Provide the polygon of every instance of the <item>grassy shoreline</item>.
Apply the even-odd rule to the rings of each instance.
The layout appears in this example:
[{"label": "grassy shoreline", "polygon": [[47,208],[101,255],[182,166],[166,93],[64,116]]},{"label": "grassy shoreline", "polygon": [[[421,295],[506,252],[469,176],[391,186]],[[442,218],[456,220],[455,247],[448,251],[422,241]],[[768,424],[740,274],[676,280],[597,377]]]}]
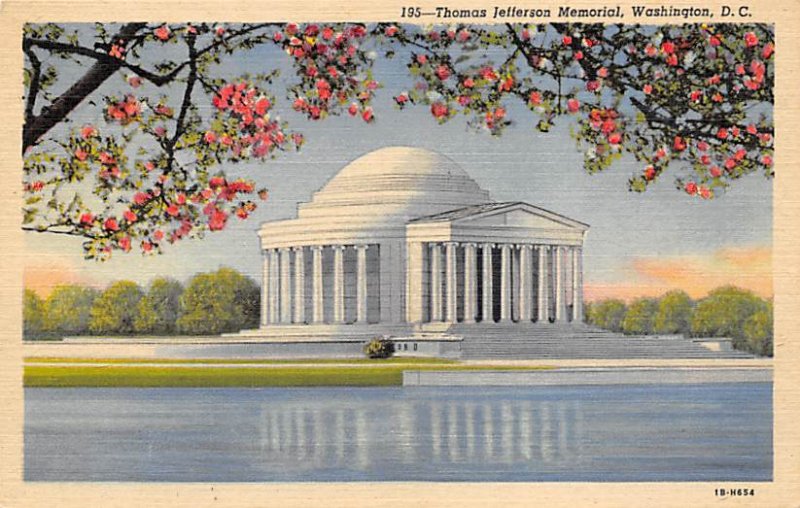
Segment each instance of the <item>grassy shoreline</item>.
[{"label": "grassy shoreline", "polygon": [[[163,361],[164,365],[109,364],[95,365],[91,363],[103,363],[95,359],[84,359],[85,365],[59,365],[58,361],[50,365],[24,365],[24,388],[120,387],[306,387],[339,386],[363,387],[368,386],[401,386],[403,370],[536,370],[549,369],[553,367],[532,367],[463,365],[453,362],[434,362],[400,363],[400,357],[395,362],[383,362],[373,361],[366,365],[346,365],[350,360],[339,361],[345,365],[330,365],[338,362],[322,362],[280,366],[276,368],[244,366],[237,366],[236,362],[223,362],[213,366],[201,365],[195,366],[183,365],[180,369],[169,365],[169,361]],[[162,362],[155,360],[147,360],[150,364]]]},{"label": "grassy shoreline", "polygon": [[98,364],[212,364],[277,364],[373,364],[377,366],[396,364],[458,364],[459,360],[421,357],[394,357],[386,359],[352,358],[322,358],[318,359],[300,358],[253,359],[235,358],[228,359],[214,358],[178,358],[81,358],[59,357],[25,357],[24,362],[29,363],[36,363],[59,364],[63,363]]}]

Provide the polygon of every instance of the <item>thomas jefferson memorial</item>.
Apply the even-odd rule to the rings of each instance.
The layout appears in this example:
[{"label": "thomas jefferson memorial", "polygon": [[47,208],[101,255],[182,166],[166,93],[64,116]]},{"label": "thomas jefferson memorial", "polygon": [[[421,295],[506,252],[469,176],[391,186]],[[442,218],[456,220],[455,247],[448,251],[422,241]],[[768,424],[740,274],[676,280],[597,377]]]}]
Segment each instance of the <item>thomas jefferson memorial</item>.
[{"label": "thomas jefferson memorial", "polygon": [[345,339],[370,336],[415,337],[428,343],[448,338],[455,325],[484,328],[504,324],[546,324],[582,322],[582,246],[588,225],[523,202],[495,202],[460,166],[441,154],[419,148],[389,147],[366,154],[347,165],[307,202],[299,204],[296,219],[264,223],[259,232],[263,257],[263,284],[261,329],[245,333],[277,337]]},{"label": "thomas jefferson memorial", "polygon": [[624,337],[583,324],[582,248],[588,225],[524,202],[496,202],[461,168],[449,158],[429,150],[407,147],[386,147],[367,154],[348,164],[306,202],[298,204],[297,218],[264,223],[259,231],[263,265],[261,327],[232,334],[239,340],[258,343],[273,355],[360,356],[362,344],[373,337],[391,338],[398,354],[441,356],[464,358],[508,357],[565,358],[642,357],[705,357],[714,353],[683,337]]}]

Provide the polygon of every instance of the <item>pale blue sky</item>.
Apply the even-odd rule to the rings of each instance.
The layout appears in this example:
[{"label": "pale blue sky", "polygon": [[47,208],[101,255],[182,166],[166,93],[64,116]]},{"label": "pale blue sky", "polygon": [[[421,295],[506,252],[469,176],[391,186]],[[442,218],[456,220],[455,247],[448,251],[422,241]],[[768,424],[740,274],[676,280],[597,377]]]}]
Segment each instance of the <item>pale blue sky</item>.
[{"label": "pale blue sky", "polygon": [[[299,153],[284,154],[274,161],[230,168],[234,174],[244,174],[270,189],[270,198],[246,221],[234,220],[224,232],[208,234],[204,240],[188,240],[168,247],[163,255],[144,257],[138,253],[115,252],[110,262],[83,261],[80,238],[30,233],[25,235],[32,267],[38,270],[50,265],[77,272],[83,280],[99,285],[124,277],[145,284],[154,276],[169,275],[184,281],[194,273],[229,265],[259,280],[260,260],[256,231],[261,222],[294,216],[296,202],[305,200],[350,161],[367,152],[384,146],[405,145],[436,150],[457,162],[497,201],[525,201],[591,224],[585,247],[586,285],[631,283],[631,267],[634,260],[686,255],[707,256],[722,248],[762,248],[771,246],[772,202],[772,182],[757,174],[742,179],[723,196],[707,202],[675,190],[673,176],[668,175],[642,195],[627,191],[627,179],[642,167],[627,156],[603,174],[589,175],[582,170],[582,156],[569,134],[569,119],[561,119],[552,131],[545,134],[534,131],[534,117],[519,104],[510,105],[509,114],[516,122],[500,138],[469,130],[461,117],[439,126],[424,106],[397,112],[390,97],[409,87],[404,57],[377,65],[376,78],[387,86],[379,91],[374,105],[377,119],[371,126],[356,118],[333,118],[312,124],[290,111],[283,89],[276,89],[279,111],[293,128],[304,133],[308,142]],[[259,51],[226,63],[220,74],[236,74],[248,69],[255,71],[267,59],[282,58],[273,52]],[[85,104],[76,111],[76,124],[95,120],[96,109]],[[103,87],[103,91],[120,93],[126,89],[121,77],[114,77]]]}]

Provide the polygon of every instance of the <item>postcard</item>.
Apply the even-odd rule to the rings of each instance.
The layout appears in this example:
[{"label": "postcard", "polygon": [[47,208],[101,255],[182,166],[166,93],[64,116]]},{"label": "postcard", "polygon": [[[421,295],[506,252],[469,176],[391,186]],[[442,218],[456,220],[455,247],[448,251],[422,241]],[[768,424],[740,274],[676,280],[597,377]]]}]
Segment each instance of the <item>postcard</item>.
[{"label": "postcard", "polygon": [[787,4],[656,3],[420,4],[138,3],[134,5],[65,1],[32,5],[8,1],[0,14],[4,67],[3,214],[4,273],[4,462],[1,504],[5,506],[177,504],[232,506],[559,505],[712,505],[726,501],[752,506],[791,506],[798,501],[795,420],[797,269],[794,130],[797,12]]}]

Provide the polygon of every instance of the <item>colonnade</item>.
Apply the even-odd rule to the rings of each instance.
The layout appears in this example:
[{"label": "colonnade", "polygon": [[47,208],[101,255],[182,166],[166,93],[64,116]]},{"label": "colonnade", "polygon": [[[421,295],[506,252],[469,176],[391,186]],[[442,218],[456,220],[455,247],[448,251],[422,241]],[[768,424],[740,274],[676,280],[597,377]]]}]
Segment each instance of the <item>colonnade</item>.
[{"label": "colonnade", "polygon": [[[262,326],[280,324],[298,324],[345,323],[347,314],[345,292],[345,281],[346,277],[344,260],[347,251],[353,249],[356,253],[356,276],[355,323],[368,323],[368,309],[367,250],[370,245],[360,244],[357,245],[317,245],[308,247],[274,248],[262,250],[263,268],[261,322]],[[332,272],[332,286],[326,294],[324,278],[326,272]],[[307,311],[306,277],[310,277],[310,315]],[[332,299],[332,312],[330,318],[326,320],[325,311],[327,297]],[[324,266],[324,254],[326,250],[332,252],[331,266]],[[307,260],[308,255],[312,258],[309,271]]]},{"label": "colonnade", "polygon": [[495,243],[430,242],[425,244],[428,254],[428,322],[466,323],[485,322],[550,322],[583,321],[582,249],[578,246]]}]

